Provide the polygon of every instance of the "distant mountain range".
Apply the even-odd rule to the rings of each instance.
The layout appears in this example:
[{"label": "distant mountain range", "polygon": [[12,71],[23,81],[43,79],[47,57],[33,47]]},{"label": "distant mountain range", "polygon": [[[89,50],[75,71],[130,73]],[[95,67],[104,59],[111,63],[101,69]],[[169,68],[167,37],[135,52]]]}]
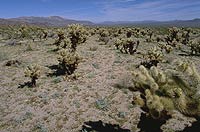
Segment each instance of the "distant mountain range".
[{"label": "distant mountain range", "polygon": [[168,26],[166,27],[170,26],[185,27],[200,27],[200,20],[198,17],[197,19],[189,20],[181,20],[165,21],[152,21],[154,20],[150,21],[119,21],[115,22],[109,21],[101,23],[98,24],[102,25],[106,25],[108,26],[113,25],[111,26],[116,25],[116,26],[119,25],[127,25],[142,26]]},{"label": "distant mountain range", "polygon": [[25,24],[30,25],[45,26],[60,27],[65,26],[69,24],[76,23],[85,25],[89,25],[108,26],[128,26],[132,25],[133,26],[170,26],[187,27],[200,27],[200,20],[199,18],[191,20],[183,20],[165,21],[115,21],[117,22],[111,21],[107,21],[99,23],[94,23],[90,21],[85,21],[75,20],[63,18],[59,16],[41,17],[36,17],[33,16],[29,17],[22,17],[6,19],[0,18],[0,25],[18,25]]},{"label": "distant mountain range", "polygon": [[36,17],[32,16],[30,17],[22,17],[6,19],[0,19],[0,25],[17,25],[26,24],[31,25],[46,26],[59,27],[66,26],[66,25],[74,23],[88,25],[93,25],[93,23],[89,21],[81,21],[69,19],[66,19],[59,16],[42,17]]}]

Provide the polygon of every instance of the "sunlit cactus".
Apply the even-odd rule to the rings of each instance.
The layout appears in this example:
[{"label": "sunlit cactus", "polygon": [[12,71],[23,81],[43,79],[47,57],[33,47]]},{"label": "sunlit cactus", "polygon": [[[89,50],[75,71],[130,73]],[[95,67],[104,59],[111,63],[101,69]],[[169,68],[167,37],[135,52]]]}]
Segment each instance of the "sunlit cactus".
[{"label": "sunlit cactus", "polygon": [[145,58],[145,62],[140,63],[146,67],[146,68],[150,68],[152,66],[157,66],[159,62],[162,62],[163,61],[163,57],[164,57],[162,52],[161,49],[155,46],[150,49],[148,51],[144,57]]},{"label": "sunlit cactus", "polygon": [[187,45],[189,43],[190,37],[191,29],[186,29],[182,34],[182,39],[181,37],[182,41],[181,39],[182,43],[182,44]]},{"label": "sunlit cactus", "polygon": [[109,42],[110,36],[109,38],[110,34],[109,31],[106,29],[101,29],[99,32],[99,41],[104,42],[102,43],[107,44]]},{"label": "sunlit cactus", "polygon": [[26,26],[21,26],[19,30],[19,34],[20,34],[19,38],[24,39],[26,38],[29,39],[32,37],[30,33],[31,33],[31,29],[30,31],[31,28]]},{"label": "sunlit cactus", "polygon": [[162,46],[160,43],[159,47],[167,53],[169,54],[170,53],[173,51],[173,47],[170,45],[166,44],[162,44]]},{"label": "sunlit cactus", "polygon": [[147,31],[147,35],[148,35],[146,39],[147,42],[152,42],[153,40],[152,41],[153,34],[153,30],[152,32],[149,28]]},{"label": "sunlit cactus", "polygon": [[42,37],[43,39],[47,39],[48,35],[48,31],[44,30],[42,30],[43,36]]},{"label": "sunlit cactus", "polygon": [[31,79],[31,86],[34,87],[36,86],[36,80],[40,77],[41,73],[41,67],[39,65],[35,64],[33,65],[31,65],[26,68],[24,73],[25,75],[25,77],[30,77]]},{"label": "sunlit cactus", "polygon": [[117,44],[118,42],[118,46],[119,48],[121,53],[132,54],[134,54],[137,50],[140,43],[140,41],[133,38],[123,38],[120,40],[118,40]]},{"label": "sunlit cactus", "polygon": [[120,38],[116,38],[118,39],[115,39],[114,44],[117,50],[118,50],[120,45],[122,44],[122,40]]},{"label": "sunlit cactus", "polygon": [[190,48],[191,52],[192,55],[196,55],[200,54],[200,37],[197,38],[193,40],[188,44]]},{"label": "sunlit cactus", "polygon": [[86,29],[84,28],[85,27],[79,24],[72,24],[68,26],[68,37],[70,38],[71,42],[72,46],[71,44],[71,49],[72,51],[76,51],[77,45],[85,42],[87,38],[86,32],[87,33]]},{"label": "sunlit cactus", "polygon": [[58,55],[59,55],[57,59],[58,59],[59,65],[61,69],[62,71],[63,69],[63,72],[68,74],[69,75],[73,74],[73,73],[77,67],[79,63],[80,58],[79,57],[75,52],[70,52],[70,51],[65,49],[61,49],[58,53]]},{"label": "sunlit cactus", "polygon": [[71,40],[69,38],[65,38],[60,44],[58,47],[58,49],[68,49],[66,48],[70,49],[70,48],[72,44],[71,45]]},{"label": "sunlit cactus", "polygon": [[134,98],[135,103],[139,105],[143,108],[147,114],[155,119],[162,119],[166,116],[172,114],[172,110],[176,110],[186,116],[199,117],[200,115],[200,76],[193,63],[186,62],[180,61],[175,61],[169,69],[161,70],[156,67],[152,67],[148,70],[142,65],[137,69],[133,70],[133,82],[135,86],[133,90],[140,91],[142,97],[138,96]]},{"label": "sunlit cactus", "polygon": [[172,42],[174,39],[178,41],[179,40],[178,36],[179,30],[177,27],[173,27],[169,29],[169,33],[171,33],[169,35],[171,39]]},{"label": "sunlit cactus", "polygon": [[60,30],[57,32],[58,39],[54,42],[54,45],[59,46],[64,39],[65,39],[64,32]]}]

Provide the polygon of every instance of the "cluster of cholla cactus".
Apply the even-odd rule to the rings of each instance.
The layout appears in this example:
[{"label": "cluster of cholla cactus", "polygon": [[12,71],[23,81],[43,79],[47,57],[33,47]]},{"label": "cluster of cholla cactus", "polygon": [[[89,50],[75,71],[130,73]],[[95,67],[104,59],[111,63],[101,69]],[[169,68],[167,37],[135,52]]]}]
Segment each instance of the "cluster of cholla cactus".
[{"label": "cluster of cholla cactus", "polygon": [[32,39],[33,37],[33,32],[34,32],[32,27],[25,26],[21,26],[18,31],[19,32],[15,32],[18,34],[18,38],[21,39]]},{"label": "cluster of cholla cactus", "polygon": [[117,49],[119,49],[121,53],[131,54],[131,55],[135,53],[137,51],[140,41],[133,38],[123,38],[119,39],[120,38],[116,39],[114,45],[115,45]]},{"label": "cluster of cholla cactus", "polygon": [[108,43],[110,38],[109,39],[110,34],[108,30],[106,29],[101,29],[99,32],[99,41],[104,42],[104,44],[107,44]]},{"label": "cluster of cholla cactus", "polygon": [[69,48],[68,49],[70,48],[72,44],[71,45],[71,40],[69,38],[65,37],[64,32],[62,31],[58,31],[57,35],[58,37],[58,38],[54,43],[55,46],[56,44],[57,48],[56,50],[65,49]]},{"label": "cluster of cholla cactus", "polygon": [[134,28],[133,33],[133,34],[136,38],[140,37],[141,33],[141,29],[139,28]]},{"label": "cluster of cholla cactus", "polygon": [[165,44],[159,44],[159,46],[162,50],[163,51],[164,51],[168,54],[172,52],[173,51],[173,47],[171,45]]},{"label": "cluster of cholla cactus", "polygon": [[70,52],[69,50],[65,49],[61,49],[58,53],[59,56],[58,57],[59,65],[60,67],[63,72],[68,74],[69,75],[73,74],[75,70],[76,70],[80,60],[79,56],[74,52]]},{"label": "cluster of cholla cactus", "polygon": [[45,39],[47,39],[48,35],[48,32],[46,30],[42,29],[41,28],[40,40]]},{"label": "cluster of cholla cactus", "polygon": [[147,68],[151,68],[153,66],[157,66],[158,63],[162,61],[163,61],[163,54],[160,48],[159,48],[155,46],[151,48],[151,49],[147,51],[147,55],[146,53],[144,57],[145,58],[145,62],[142,62],[141,65],[143,65]]},{"label": "cluster of cholla cactus", "polygon": [[77,45],[85,42],[87,38],[87,32],[85,28],[83,28],[85,27],[79,24],[72,24],[68,26],[68,36],[71,42],[71,46],[70,47],[72,51],[76,51]]},{"label": "cluster of cholla cactus", "polygon": [[63,32],[58,32],[58,39],[55,43],[57,46],[59,51],[58,52],[58,58],[57,58],[59,63],[60,69],[61,69],[63,73],[67,73],[67,75],[69,75],[73,74],[75,70],[76,70],[79,63],[80,58],[79,57],[76,52],[77,45],[85,42],[86,41],[86,37],[87,33],[85,28],[81,25],[77,24],[73,24],[68,26],[68,38],[66,37],[65,36]]},{"label": "cluster of cholla cactus", "polygon": [[153,35],[153,31],[149,29],[148,29],[146,34],[147,36],[146,41],[148,42],[152,42],[153,40],[152,41]]},{"label": "cluster of cholla cactus", "polygon": [[179,32],[180,30],[176,27],[171,27],[173,28],[169,28],[169,33],[168,37],[167,35],[165,39],[168,45],[170,45],[174,47],[176,47],[178,42],[180,41],[180,37]]},{"label": "cluster of cholla cactus", "polygon": [[200,117],[200,76],[193,63],[181,61],[176,61],[169,69],[161,70],[154,66],[149,69],[147,69],[142,65],[138,68],[133,71],[133,76],[134,90],[141,92],[139,95],[134,97],[134,103],[140,106],[145,112],[147,117],[150,117],[157,120],[168,120],[165,118],[170,116],[174,110],[178,111],[186,116],[195,117]]},{"label": "cluster of cholla cactus", "polygon": [[57,35],[58,37],[53,44],[57,46],[57,48],[58,50],[62,42],[65,43],[62,45],[66,45],[65,40],[64,32],[60,30],[58,32],[57,30]]},{"label": "cluster of cholla cactus", "polygon": [[41,73],[41,67],[39,65],[35,64],[33,65],[31,65],[26,68],[24,72],[25,76],[26,77],[30,77],[31,79],[30,86],[35,87],[36,85],[36,80],[40,77]]},{"label": "cluster of cholla cactus", "polygon": [[88,31],[90,31],[90,35],[92,36],[96,34],[96,32],[97,32],[95,28],[92,28]]},{"label": "cluster of cholla cactus", "polygon": [[128,28],[126,33],[126,37],[129,38],[131,37],[133,33],[131,29],[129,28]]},{"label": "cluster of cholla cactus", "polygon": [[194,55],[199,55],[200,53],[200,37],[196,38],[193,40],[188,44],[191,49],[189,50],[191,50],[191,54]]},{"label": "cluster of cholla cactus", "polygon": [[181,42],[182,44],[187,45],[188,44],[190,40],[190,37],[191,29],[189,28],[184,31],[183,32],[181,38],[182,39]]}]

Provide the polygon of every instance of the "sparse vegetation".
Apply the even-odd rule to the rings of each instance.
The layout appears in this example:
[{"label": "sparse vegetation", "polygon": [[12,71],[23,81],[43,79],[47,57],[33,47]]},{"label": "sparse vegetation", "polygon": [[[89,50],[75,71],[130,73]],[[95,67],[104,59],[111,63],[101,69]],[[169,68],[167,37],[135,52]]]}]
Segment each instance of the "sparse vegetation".
[{"label": "sparse vegetation", "polygon": [[[195,121],[199,122],[200,110],[200,80],[199,69],[200,61],[199,57],[200,53],[200,45],[199,41],[200,29],[196,28],[164,27],[135,27],[129,26],[125,27],[121,26],[117,27],[85,26],[78,24],[72,24],[64,27],[41,27],[26,25],[0,27],[0,70],[1,106],[0,110],[3,116],[0,122],[0,131],[30,131],[30,127],[32,131],[61,131],[66,130],[79,131],[84,122],[103,119],[102,120],[116,125],[119,130],[124,130],[119,127],[127,128],[131,131],[162,131],[166,132],[171,131],[183,131],[186,127],[193,126]],[[31,118],[21,118],[27,113],[27,109],[31,111]],[[145,127],[145,123],[150,124],[156,123],[151,127]],[[89,127],[84,127],[82,131],[91,130]],[[24,82],[26,76],[31,82]],[[36,87],[38,88],[28,88],[25,86]]]}]

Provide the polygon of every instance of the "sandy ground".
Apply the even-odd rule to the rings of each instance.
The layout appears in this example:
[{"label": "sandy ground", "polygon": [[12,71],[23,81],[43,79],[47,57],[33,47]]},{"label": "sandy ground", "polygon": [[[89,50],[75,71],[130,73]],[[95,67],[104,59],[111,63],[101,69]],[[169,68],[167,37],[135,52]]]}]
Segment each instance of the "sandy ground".
[{"label": "sandy ground", "polygon": [[[0,132],[30,132],[35,131],[44,132],[48,131],[55,132],[77,132],[81,130],[84,122],[91,121],[103,121],[104,123],[117,124],[122,128],[136,131],[141,111],[139,107],[133,105],[132,100],[134,93],[127,88],[132,86],[131,79],[131,68],[135,65],[139,64],[142,59],[142,55],[139,54],[131,55],[122,54],[115,50],[114,46],[102,45],[97,41],[97,37],[91,37],[86,43],[79,46],[78,49],[78,53],[83,59],[76,71],[80,76],[78,80],[70,81],[65,80],[64,76],[47,76],[53,72],[49,67],[58,64],[56,56],[58,55],[52,51],[55,47],[51,45],[53,42],[52,38],[42,42],[35,42],[32,46],[33,51],[28,51],[26,43],[31,43],[25,41],[24,44],[15,46],[6,46],[1,42],[0,50],[5,52],[8,56],[7,59],[0,61]],[[24,70],[26,66],[35,63],[36,63],[42,66],[42,76],[38,80],[36,88],[30,88],[26,87],[22,88],[18,88],[19,84],[23,84],[31,79],[24,77]],[[179,56],[177,58],[183,59],[193,60],[199,69],[200,60],[199,57]],[[6,61],[16,59],[20,61],[22,65],[9,67],[5,66]],[[151,46],[150,44],[143,44],[139,49],[140,52],[145,52],[147,48]],[[167,59],[175,59],[174,55],[169,55]]]},{"label": "sandy ground", "polygon": [[[1,76],[0,83],[1,81],[0,94],[1,109],[0,118],[0,131],[27,131],[41,131],[38,129],[43,129],[49,131],[76,131],[80,130],[84,122],[89,121],[96,121],[101,120],[106,123],[119,124],[123,128],[127,128],[134,127],[135,121],[137,115],[136,108],[131,104],[133,93],[126,89],[121,90],[115,87],[114,86],[118,83],[123,86],[130,82],[130,77],[131,73],[127,70],[132,59],[132,56],[126,55],[121,55],[115,50],[113,48],[106,45],[101,45],[97,42],[95,37],[89,39],[86,43],[79,46],[78,49],[78,53],[83,59],[76,72],[80,74],[79,80],[71,81],[64,81],[63,76],[53,77],[46,76],[53,71],[47,67],[49,66],[58,64],[55,53],[51,52],[54,47],[48,44],[54,41],[49,40],[42,43],[37,43],[33,45],[33,51],[26,51],[27,47],[23,45],[14,47],[3,46],[2,49],[9,49],[8,54],[13,52],[14,49],[16,53],[10,54],[10,58],[19,60],[23,63],[20,66],[16,67],[15,66],[9,67],[4,66],[6,61],[2,61],[0,71]],[[30,88],[26,87],[22,88],[18,88],[19,85],[30,80],[24,77],[24,68],[30,63],[36,63],[42,66],[42,76],[38,81],[38,86],[35,88]],[[106,103],[102,106],[98,106],[98,102]],[[122,113],[122,117],[120,117],[119,113]]]}]

